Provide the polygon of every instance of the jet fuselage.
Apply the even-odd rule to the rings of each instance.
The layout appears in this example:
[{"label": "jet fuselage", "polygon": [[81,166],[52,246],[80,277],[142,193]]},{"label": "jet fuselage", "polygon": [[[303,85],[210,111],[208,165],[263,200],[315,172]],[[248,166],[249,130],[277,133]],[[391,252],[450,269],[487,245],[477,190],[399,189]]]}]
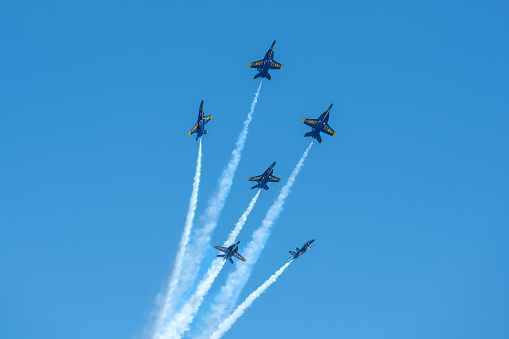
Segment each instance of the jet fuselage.
[{"label": "jet fuselage", "polygon": [[[293,259],[296,259],[306,252],[311,246],[311,245],[315,240],[314,238],[313,240],[307,241],[305,243],[301,249],[300,250],[297,246],[296,251],[298,251],[293,254]],[[291,250],[290,253],[292,253]]]}]

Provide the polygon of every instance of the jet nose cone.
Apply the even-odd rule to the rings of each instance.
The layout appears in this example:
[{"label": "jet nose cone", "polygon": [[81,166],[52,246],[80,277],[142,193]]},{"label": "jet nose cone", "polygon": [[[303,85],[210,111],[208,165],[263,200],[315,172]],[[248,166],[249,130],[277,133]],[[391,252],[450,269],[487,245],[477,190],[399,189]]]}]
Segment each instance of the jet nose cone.
[{"label": "jet nose cone", "polygon": [[316,240],[314,239],[309,241],[310,244],[314,242]]}]

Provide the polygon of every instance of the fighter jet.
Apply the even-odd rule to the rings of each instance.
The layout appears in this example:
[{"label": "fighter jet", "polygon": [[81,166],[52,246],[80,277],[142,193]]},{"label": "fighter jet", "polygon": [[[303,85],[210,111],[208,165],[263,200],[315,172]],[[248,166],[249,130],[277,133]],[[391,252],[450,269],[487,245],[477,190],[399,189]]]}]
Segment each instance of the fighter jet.
[{"label": "fighter jet", "polygon": [[251,189],[258,188],[264,188],[265,190],[269,190],[269,188],[267,185],[268,182],[280,182],[281,180],[282,179],[272,176],[274,166],[275,166],[276,162],[274,162],[263,174],[255,177],[251,177],[246,180],[251,181],[256,181],[258,184],[252,187],[251,188]]},{"label": "fighter jet", "polygon": [[311,127],[312,127],[312,131],[304,134],[305,138],[310,136],[316,139],[319,143],[323,143],[319,132],[323,132],[329,135],[334,136],[336,133],[327,123],[329,119],[329,113],[333,105],[332,103],[327,111],[322,114],[318,119],[308,119],[304,118],[303,123]]},{"label": "fighter jet", "polygon": [[297,252],[289,251],[289,252],[292,256],[293,257],[289,257],[288,260],[292,259],[296,259],[306,252],[307,250],[308,249],[315,246],[316,245],[311,246],[311,244],[316,240],[312,239],[314,240],[306,241],[301,249],[300,250],[297,246],[296,249]]},{"label": "fighter jet", "polygon": [[245,262],[247,260],[241,256],[238,252],[238,246],[240,242],[239,240],[236,244],[233,244],[227,248],[214,245],[213,247],[221,251],[225,252],[225,254],[219,254],[215,256],[218,257],[224,257],[224,260],[228,260],[233,264],[234,264],[234,260],[233,262],[232,257],[233,256]]},{"label": "fighter jet", "polygon": [[274,56],[274,46],[276,41],[275,39],[272,45],[265,55],[264,59],[255,62],[251,62],[249,66],[251,68],[256,68],[259,73],[254,76],[253,79],[260,78],[258,77],[265,78],[271,81],[271,75],[267,72],[271,69],[282,69],[283,65],[273,60]]},{"label": "fighter jet", "polygon": [[212,115],[206,116],[203,115],[203,99],[199,108],[198,121],[190,131],[189,134],[190,135],[194,133],[198,133],[197,134],[195,141],[196,142],[203,134],[207,134],[209,132],[204,128],[206,123],[212,118]]}]

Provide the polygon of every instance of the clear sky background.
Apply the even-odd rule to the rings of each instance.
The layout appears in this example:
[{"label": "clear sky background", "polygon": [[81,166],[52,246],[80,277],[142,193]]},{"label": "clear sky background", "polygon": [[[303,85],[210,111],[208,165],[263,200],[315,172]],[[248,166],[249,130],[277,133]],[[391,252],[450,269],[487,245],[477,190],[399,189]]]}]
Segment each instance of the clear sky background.
[{"label": "clear sky background", "polygon": [[[220,245],[255,193],[246,179],[261,173],[276,160],[275,175],[284,179],[262,193],[240,236],[240,254],[310,141],[302,135],[310,129],[300,121],[317,117],[334,102],[329,123],[338,133],[313,146],[242,296],[241,301],[284,264],[289,251],[313,238],[317,245],[290,266],[273,286],[242,316],[224,338],[509,338],[509,211],[509,65],[509,5],[504,1],[323,1],[238,2],[142,1],[11,1],[0,5],[0,304],[0,338],[141,338],[155,308],[154,300],[170,274],[184,224],[196,164],[197,146],[188,132],[196,122],[200,100],[205,100],[205,114],[214,114],[203,142],[203,171],[196,217],[201,215],[234,146],[259,82],[248,64],[261,58],[276,38],[275,59],[285,65],[263,83],[243,155],[212,242]],[[204,304],[204,310],[233,267],[227,262]]]}]

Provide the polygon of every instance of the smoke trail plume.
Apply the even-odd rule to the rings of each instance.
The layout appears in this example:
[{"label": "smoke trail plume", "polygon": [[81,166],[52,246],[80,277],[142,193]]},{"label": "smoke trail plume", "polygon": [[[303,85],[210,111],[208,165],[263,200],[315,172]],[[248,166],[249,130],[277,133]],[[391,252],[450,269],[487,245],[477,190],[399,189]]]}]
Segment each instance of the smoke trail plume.
[{"label": "smoke trail plume", "polygon": [[225,264],[224,260],[215,258],[207,272],[203,280],[199,283],[195,293],[192,296],[184,305],[181,311],[173,319],[159,338],[166,339],[181,338],[182,334],[188,330],[189,330],[189,326],[193,319],[206,294],[209,290],[213,282]]},{"label": "smoke trail plume", "polygon": [[252,269],[265,245],[270,233],[270,229],[282,210],[285,199],[289,194],[295,180],[304,162],[313,143],[313,140],[307,148],[291,174],[286,184],[273,204],[269,209],[260,227],[254,232],[251,240],[244,251],[245,257],[249,260],[243,265],[238,265],[235,271],[230,273],[224,286],[222,286],[219,292],[215,297],[208,315],[204,318],[207,328],[204,333],[206,338],[224,317],[226,313],[231,312],[236,301],[242,289],[248,280],[252,271]]},{"label": "smoke trail plume", "polygon": [[[175,316],[165,330],[161,338],[179,338],[187,331],[203,301],[204,296],[207,294],[219,272],[223,266],[224,262],[219,259],[215,259],[209,268],[203,280],[199,284],[195,292],[183,307],[181,311]],[[241,216],[235,225],[235,227],[231,232],[223,247],[229,246],[235,241],[237,236],[240,232],[253,208],[260,194],[260,189],[253,198],[248,207]]]},{"label": "smoke trail plume", "polygon": [[169,280],[168,289],[161,304],[160,309],[157,314],[152,330],[151,337],[153,337],[160,329],[165,319],[171,312],[175,304],[173,297],[181,273],[183,260],[187,245],[189,241],[197,204],[201,172],[202,147],[202,143],[200,138],[199,145],[197,164],[193,183],[193,187],[185,223],[184,231],[181,237],[174,268]]},{"label": "smoke trail plume", "polygon": [[234,229],[231,231],[227,239],[224,244],[224,246],[228,246],[235,242],[236,239],[238,235],[242,229],[257,200],[260,194],[261,190],[259,188],[256,194],[253,198],[245,212],[242,215],[237,222]]},{"label": "smoke trail plume", "polygon": [[235,311],[219,325],[218,329],[211,334],[210,339],[218,339],[226,332],[231,328],[236,321],[253,303],[260,295],[264,293],[267,288],[274,283],[277,279],[291,263],[293,260],[288,262],[283,266],[266,281],[246,298],[243,303],[239,305]]}]

